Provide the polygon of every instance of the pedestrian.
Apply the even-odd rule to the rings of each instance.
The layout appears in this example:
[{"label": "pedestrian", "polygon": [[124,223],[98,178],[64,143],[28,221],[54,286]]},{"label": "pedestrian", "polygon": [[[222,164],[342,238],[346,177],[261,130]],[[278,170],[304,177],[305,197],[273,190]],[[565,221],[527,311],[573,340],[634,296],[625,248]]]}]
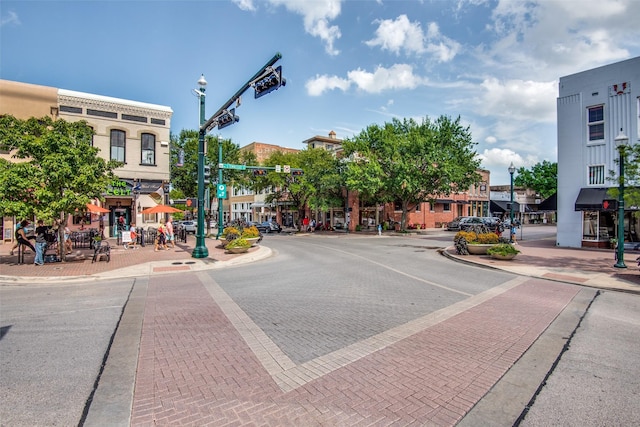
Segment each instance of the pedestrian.
[{"label": "pedestrian", "polygon": [[378,233],[378,235],[381,236],[382,234],[382,225],[380,224],[379,223],[377,227]]},{"label": "pedestrian", "polygon": [[35,240],[36,244],[35,249],[35,254],[34,265],[41,266],[44,264],[44,253],[46,249],[47,243],[46,236],[49,227],[45,226],[42,220],[38,220],[37,226],[35,232],[36,236]]},{"label": "pedestrian", "polygon": [[309,231],[309,218],[307,217],[306,216],[303,220],[302,225],[303,223],[303,231]]},{"label": "pedestrian", "polygon": [[172,248],[175,248],[175,237],[173,223],[173,218],[169,217],[167,221],[165,226],[166,230],[166,237],[167,243],[171,243]]},{"label": "pedestrian", "polygon": [[136,249],[138,248],[137,243],[137,235],[138,237],[137,230],[135,224],[136,223],[131,223],[129,228],[130,238],[130,242],[126,243],[124,246],[125,249]]},{"label": "pedestrian", "polygon": [[[15,237],[17,242],[16,247],[19,245],[25,245],[29,247],[34,253],[36,252],[35,247],[27,240],[34,240],[35,236],[26,237],[25,229],[29,224],[29,220],[23,220],[18,227],[15,232]],[[13,248],[11,251],[11,255],[13,255]]]},{"label": "pedestrian", "polygon": [[168,250],[168,248],[166,244],[166,228],[164,224],[164,220],[161,220],[159,226],[157,230],[157,236],[155,242],[155,249],[154,249],[156,252],[161,248]]},{"label": "pedestrian", "polygon": [[511,241],[513,244],[517,244],[516,239],[516,226],[515,224],[511,224],[510,235]]},{"label": "pedestrian", "polygon": [[71,233],[70,229],[66,223],[65,225],[63,235],[64,242],[64,246],[66,254],[71,254],[72,252],[72,241],[70,237]]}]

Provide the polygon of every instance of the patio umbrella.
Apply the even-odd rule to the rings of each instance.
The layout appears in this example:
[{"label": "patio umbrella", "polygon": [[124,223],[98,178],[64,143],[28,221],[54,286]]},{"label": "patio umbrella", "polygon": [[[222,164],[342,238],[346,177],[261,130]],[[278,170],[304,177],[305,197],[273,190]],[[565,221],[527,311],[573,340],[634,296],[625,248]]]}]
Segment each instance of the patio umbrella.
[{"label": "patio umbrella", "polygon": [[88,211],[92,213],[109,213],[110,211],[109,209],[103,208],[99,206],[91,204],[92,203],[87,203],[86,206]]},{"label": "patio umbrella", "polygon": [[141,214],[149,214],[168,213],[172,213],[183,212],[180,210],[167,205],[156,205],[156,206],[142,210]]}]

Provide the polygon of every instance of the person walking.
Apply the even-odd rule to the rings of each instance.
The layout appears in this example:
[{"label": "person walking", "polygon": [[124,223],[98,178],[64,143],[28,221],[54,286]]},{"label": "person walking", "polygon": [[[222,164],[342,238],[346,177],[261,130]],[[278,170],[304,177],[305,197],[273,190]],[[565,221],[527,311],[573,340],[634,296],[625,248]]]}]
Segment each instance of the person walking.
[{"label": "person walking", "polygon": [[35,250],[35,254],[34,265],[40,266],[44,265],[44,254],[47,244],[46,236],[49,227],[44,226],[43,220],[38,220],[38,225],[35,231],[36,237],[35,241],[36,243]]},{"label": "person walking", "polygon": [[175,237],[173,223],[173,218],[169,217],[167,221],[165,226],[166,230],[166,236],[167,244],[170,243],[172,248],[175,248]]},{"label": "person walking", "polygon": [[157,230],[157,236],[155,242],[155,249],[154,249],[156,252],[161,248],[168,250],[168,248],[166,244],[166,227],[164,223],[164,220],[161,220],[159,226]]},{"label": "person walking", "polygon": [[379,223],[377,227],[378,233],[378,235],[381,236],[382,234],[382,225],[380,224]]}]

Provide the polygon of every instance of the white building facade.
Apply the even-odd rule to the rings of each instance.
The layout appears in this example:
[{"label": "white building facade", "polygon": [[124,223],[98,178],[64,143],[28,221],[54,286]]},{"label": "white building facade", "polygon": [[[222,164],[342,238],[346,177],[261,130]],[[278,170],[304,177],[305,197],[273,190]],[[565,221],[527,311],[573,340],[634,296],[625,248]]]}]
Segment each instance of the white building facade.
[{"label": "white building facade", "polygon": [[[639,126],[640,120],[640,57],[627,60],[560,78],[557,105],[557,134],[558,140],[557,245],[564,247],[609,247],[611,239],[617,238],[617,211],[607,190],[618,185],[616,180],[609,179],[610,171],[617,173],[619,167],[616,161],[620,155],[614,141],[621,131],[629,138],[629,145],[639,144],[640,140]],[[625,242],[637,241],[640,230],[638,219],[631,212],[639,210],[638,206],[625,206]]]}]

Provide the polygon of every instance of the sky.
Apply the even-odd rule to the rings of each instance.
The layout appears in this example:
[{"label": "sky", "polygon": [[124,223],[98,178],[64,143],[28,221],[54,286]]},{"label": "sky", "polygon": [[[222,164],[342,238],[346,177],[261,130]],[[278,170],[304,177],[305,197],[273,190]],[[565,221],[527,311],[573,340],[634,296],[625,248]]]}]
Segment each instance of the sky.
[{"label": "sky", "polygon": [[302,150],[302,141],[317,135],[326,136],[333,130],[340,139],[353,137],[370,125],[388,123],[394,118],[435,119],[442,115],[458,118],[470,129],[482,167],[491,171],[491,185],[509,184],[508,165],[528,168],[545,160],[557,162],[556,105],[559,78],[640,55],[640,0],[421,0],[202,0],[22,1],[0,0],[0,78],[4,79],[168,106],[174,111],[170,130],[176,135],[183,129],[199,128],[199,99],[193,92],[201,75],[206,78],[206,120],[212,115],[278,52],[287,86],[255,100],[252,89],[246,91],[236,112],[241,121],[213,133],[242,146],[258,141]]}]

